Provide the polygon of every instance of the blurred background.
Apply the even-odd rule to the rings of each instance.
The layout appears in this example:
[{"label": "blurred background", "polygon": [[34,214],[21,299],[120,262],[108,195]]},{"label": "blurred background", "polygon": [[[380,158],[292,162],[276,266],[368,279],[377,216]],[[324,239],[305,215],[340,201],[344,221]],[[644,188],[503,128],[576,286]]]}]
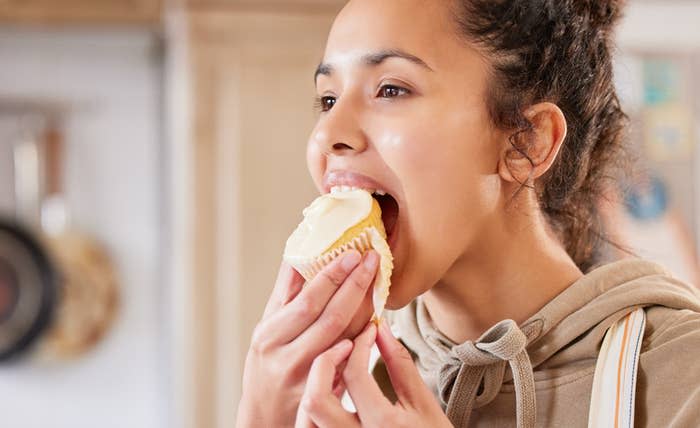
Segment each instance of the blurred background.
[{"label": "blurred background", "polygon": [[[0,0],[0,424],[3,428],[66,427],[234,427],[245,351],[275,278],[285,240],[316,193],[306,170],[304,150],[314,119],[312,74],[322,55],[327,33],[342,0]],[[700,242],[700,3],[692,1],[632,0],[618,34],[616,77],[620,95],[633,124],[630,140],[642,167],[637,175],[621,179],[620,190],[611,188],[610,202],[601,202],[609,232],[639,255],[660,262],[685,281],[700,285],[697,250]]]}]

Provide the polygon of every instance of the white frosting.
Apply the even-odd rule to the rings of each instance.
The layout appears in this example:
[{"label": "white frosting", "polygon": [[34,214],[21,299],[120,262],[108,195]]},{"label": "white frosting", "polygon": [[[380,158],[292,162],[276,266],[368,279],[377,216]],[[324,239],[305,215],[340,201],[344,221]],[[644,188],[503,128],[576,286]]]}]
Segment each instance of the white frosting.
[{"label": "white frosting", "polygon": [[345,231],[356,225],[369,215],[372,207],[373,199],[369,193],[363,190],[351,190],[353,191],[331,193],[320,196],[308,207],[303,211],[304,219],[288,239],[284,254],[285,258],[291,258],[297,260],[302,260],[319,256],[341,237]]}]

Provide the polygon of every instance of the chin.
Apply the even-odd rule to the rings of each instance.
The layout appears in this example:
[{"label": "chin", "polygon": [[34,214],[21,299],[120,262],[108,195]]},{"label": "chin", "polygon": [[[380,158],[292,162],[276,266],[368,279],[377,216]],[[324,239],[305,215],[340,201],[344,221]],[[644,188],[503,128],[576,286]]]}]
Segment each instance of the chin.
[{"label": "chin", "polygon": [[[347,338],[352,340],[362,332],[371,319],[374,313],[372,301],[372,287],[370,287],[364,299],[353,318],[350,324],[339,337],[338,341]],[[406,294],[406,284],[401,282],[401,274],[392,278],[392,283],[385,307],[386,310],[397,310],[402,308],[409,304],[416,297],[410,293]]]},{"label": "chin", "polygon": [[392,283],[385,307],[385,309],[392,310],[398,310],[410,304],[416,297],[411,291],[416,289],[414,284],[411,283],[402,279],[402,275],[400,273],[397,275],[392,275]]}]

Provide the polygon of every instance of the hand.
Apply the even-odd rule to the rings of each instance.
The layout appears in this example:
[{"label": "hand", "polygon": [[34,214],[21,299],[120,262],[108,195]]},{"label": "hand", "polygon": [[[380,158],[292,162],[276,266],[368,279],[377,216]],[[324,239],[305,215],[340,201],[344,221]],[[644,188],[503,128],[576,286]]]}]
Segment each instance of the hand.
[{"label": "hand", "polygon": [[239,404],[237,422],[237,427],[281,427],[293,425],[311,364],[316,357],[338,341],[364,301],[368,307],[367,320],[371,312],[371,292],[368,292],[377,270],[379,255],[373,251],[368,252],[362,262],[360,252],[349,251],[332,262],[305,286],[303,278],[293,269],[283,262],[272,294],[267,304],[261,321],[255,328],[244,367],[242,396]]},{"label": "hand", "polygon": [[[436,399],[423,381],[408,351],[394,338],[384,320],[378,334],[375,325],[371,324],[352,344],[348,341],[340,342],[314,360],[297,415],[295,428],[329,427],[453,427],[442,410]],[[380,352],[385,363],[398,400],[395,404],[389,402],[368,370],[369,353],[375,338]],[[357,413],[350,413],[343,408],[339,399],[341,384],[337,379],[341,377],[357,409]],[[343,370],[340,366],[346,359],[348,363]]]}]

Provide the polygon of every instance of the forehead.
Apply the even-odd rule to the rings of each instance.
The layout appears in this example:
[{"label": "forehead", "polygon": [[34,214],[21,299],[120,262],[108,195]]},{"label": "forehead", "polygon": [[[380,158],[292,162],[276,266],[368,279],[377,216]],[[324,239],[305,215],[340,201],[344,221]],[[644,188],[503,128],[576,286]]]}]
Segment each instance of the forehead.
[{"label": "forehead", "polygon": [[325,63],[345,62],[364,53],[389,49],[396,49],[407,52],[419,57],[429,63],[439,62],[441,56],[445,54],[446,43],[458,43],[447,5],[447,0],[351,0],[337,17],[330,32],[324,57]]}]

